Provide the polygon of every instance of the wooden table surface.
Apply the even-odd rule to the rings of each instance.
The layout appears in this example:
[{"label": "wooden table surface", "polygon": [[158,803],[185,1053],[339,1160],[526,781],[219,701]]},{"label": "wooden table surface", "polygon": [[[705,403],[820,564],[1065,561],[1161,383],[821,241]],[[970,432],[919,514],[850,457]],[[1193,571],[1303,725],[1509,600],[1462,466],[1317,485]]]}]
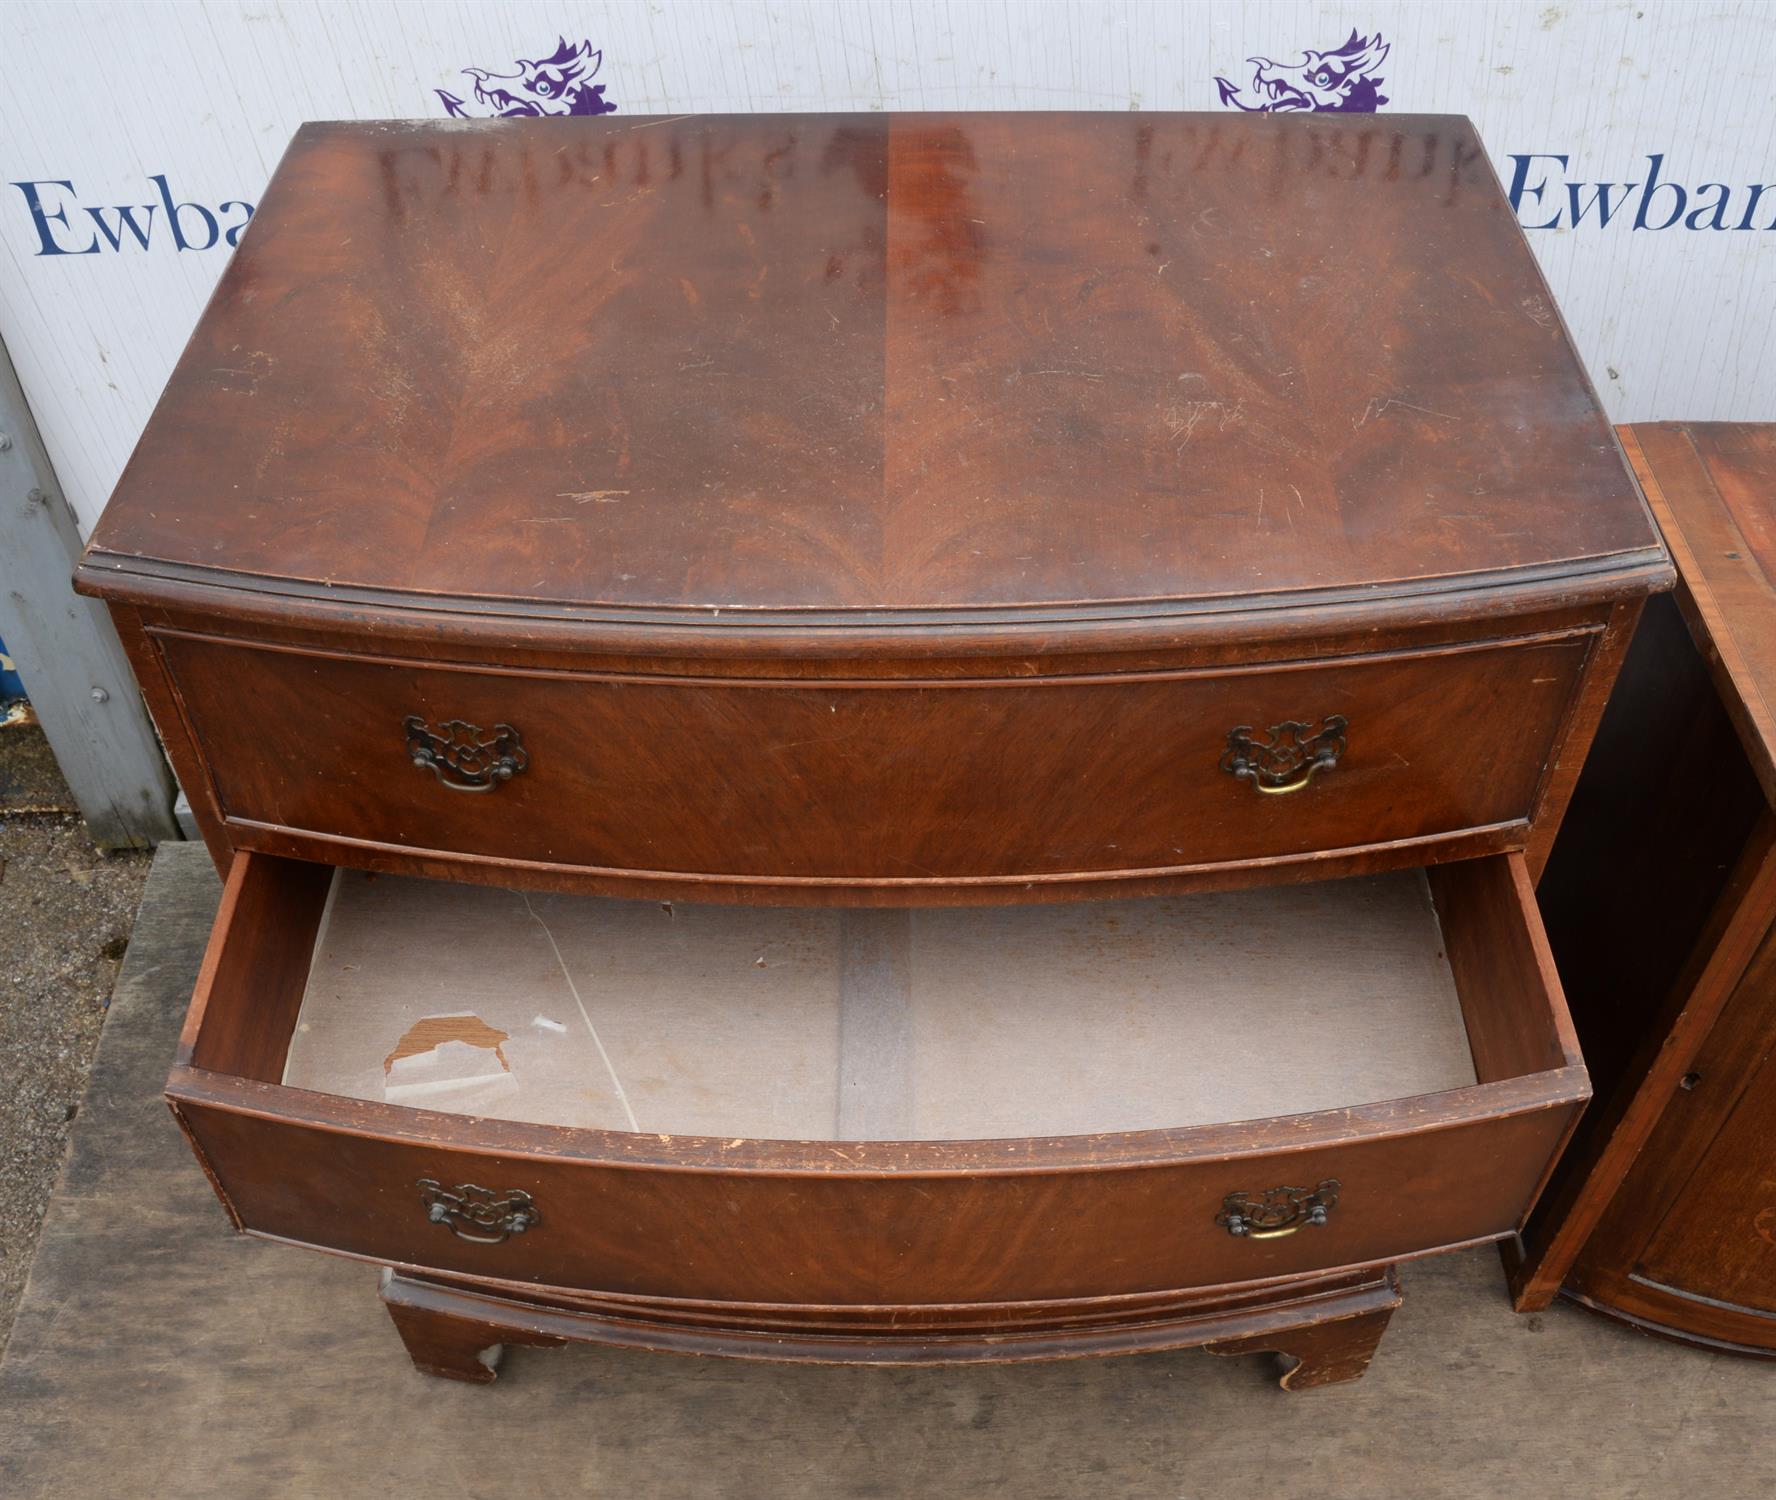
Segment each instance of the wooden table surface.
[{"label": "wooden table surface", "polygon": [[99,568],[228,573],[241,588],[288,584],[604,609],[902,611],[1176,605],[1244,596],[1435,594],[1461,580],[1584,577],[1665,566],[1662,551],[1530,252],[1465,118],[1004,114],[554,119],[307,125],[297,134],[170,383],[92,543]]}]

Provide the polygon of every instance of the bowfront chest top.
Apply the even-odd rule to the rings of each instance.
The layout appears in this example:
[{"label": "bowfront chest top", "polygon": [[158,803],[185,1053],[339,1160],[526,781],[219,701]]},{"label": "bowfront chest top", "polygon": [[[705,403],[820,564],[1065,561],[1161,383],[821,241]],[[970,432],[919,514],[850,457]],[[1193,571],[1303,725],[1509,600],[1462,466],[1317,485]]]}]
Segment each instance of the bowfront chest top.
[{"label": "bowfront chest top", "polygon": [[1027,616],[1054,622],[1416,596],[1555,578],[1592,595],[1613,591],[1600,577],[1663,566],[1656,537],[1472,128],[1459,119],[1390,117],[1384,122],[1007,114],[306,126],[297,136],[164,395],[93,545],[86,576],[149,593],[189,582],[284,598],[682,624],[900,626]]},{"label": "bowfront chest top", "polygon": [[[1394,1260],[1515,1231],[1587,1089],[1530,895],[1644,597],[1671,580],[1665,552],[1472,127],[1459,118],[1012,114],[627,118],[311,125],[299,131],[176,369],[79,568],[77,586],[107,599],[229,891],[170,1092],[237,1224],[405,1269],[387,1295],[421,1364],[475,1377],[477,1342],[572,1337],[802,1357],[928,1360],[1292,1338],[1299,1385],[1358,1373],[1393,1301]],[[595,1057],[517,1044],[536,1002],[497,977],[575,972],[577,1002],[610,1011]],[[1366,883],[1083,915],[911,911],[1315,882],[1350,875]],[[654,933],[659,900],[838,910],[704,914]],[[487,998],[471,1016],[425,1012],[480,971]],[[494,1058],[469,1080],[433,1073],[446,1047]],[[406,953],[401,974],[365,974],[341,952]],[[329,1030],[332,962],[360,997]],[[338,867],[441,881],[380,892]],[[1209,1087],[1219,1076],[1284,1078],[1282,1093]],[[1328,1031],[1297,1031],[1294,993]],[[755,1098],[746,1079],[800,1078]]]}]

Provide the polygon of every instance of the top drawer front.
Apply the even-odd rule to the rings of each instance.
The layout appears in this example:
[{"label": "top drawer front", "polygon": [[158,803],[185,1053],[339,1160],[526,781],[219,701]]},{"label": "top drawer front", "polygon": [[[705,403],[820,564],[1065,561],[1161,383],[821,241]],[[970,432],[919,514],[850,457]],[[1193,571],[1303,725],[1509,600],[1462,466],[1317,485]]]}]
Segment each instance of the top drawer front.
[{"label": "top drawer front", "polygon": [[[1526,820],[1594,636],[1582,633],[1309,663],[1119,676],[880,683],[635,677],[472,667],[307,651],[162,631],[157,637],[237,845],[287,847],[289,833],[487,860],[683,879],[894,883],[941,897],[945,885],[1145,874],[1449,835]],[[1229,733],[1249,725],[1259,743],[1290,720],[1317,729],[1337,715],[1344,726],[1318,743],[1336,763],[1283,776],[1284,796],[1230,773]],[[414,764],[410,719],[438,732],[451,720],[513,732],[487,756],[458,770]]]}]

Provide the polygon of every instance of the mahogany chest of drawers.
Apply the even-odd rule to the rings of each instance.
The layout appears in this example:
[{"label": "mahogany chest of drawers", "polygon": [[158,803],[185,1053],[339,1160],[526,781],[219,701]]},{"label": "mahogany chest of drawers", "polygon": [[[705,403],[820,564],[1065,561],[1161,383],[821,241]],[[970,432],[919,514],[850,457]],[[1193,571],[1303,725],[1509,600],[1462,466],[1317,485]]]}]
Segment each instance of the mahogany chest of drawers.
[{"label": "mahogany chest of drawers", "polygon": [[1195,1345],[1288,1353],[1297,1386],[1359,1375],[1397,1299],[1398,1260],[1516,1232],[1589,1092],[1531,893],[1644,596],[1670,583],[1669,562],[1471,126],[1459,119],[1004,115],[553,120],[308,126],[298,133],[173,376],[80,567],[78,586],[108,599],[227,888],[168,1096],[237,1228],[388,1266],[383,1295],[423,1369],[491,1379],[490,1345],[583,1338],[663,1349],[866,1362],[998,1359]]}]

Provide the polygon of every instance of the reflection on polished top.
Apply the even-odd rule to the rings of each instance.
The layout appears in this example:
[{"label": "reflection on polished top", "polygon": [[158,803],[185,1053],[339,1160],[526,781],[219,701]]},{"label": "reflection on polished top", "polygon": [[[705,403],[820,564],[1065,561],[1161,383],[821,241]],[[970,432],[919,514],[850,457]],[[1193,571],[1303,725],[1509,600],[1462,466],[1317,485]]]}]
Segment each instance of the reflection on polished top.
[{"label": "reflection on polished top", "polygon": [[1656,535],[1471,125],[1457,117],[992,114],[559,119],[305,126],[297,135],[175,373],[96,536],[87,572],[154,577],[222,569],[256,590],[404,593],[532,607],[746,611],[1189,610],[1249,595],[1415,593],[1503,575],[1583,578],[1662,563]]}]

